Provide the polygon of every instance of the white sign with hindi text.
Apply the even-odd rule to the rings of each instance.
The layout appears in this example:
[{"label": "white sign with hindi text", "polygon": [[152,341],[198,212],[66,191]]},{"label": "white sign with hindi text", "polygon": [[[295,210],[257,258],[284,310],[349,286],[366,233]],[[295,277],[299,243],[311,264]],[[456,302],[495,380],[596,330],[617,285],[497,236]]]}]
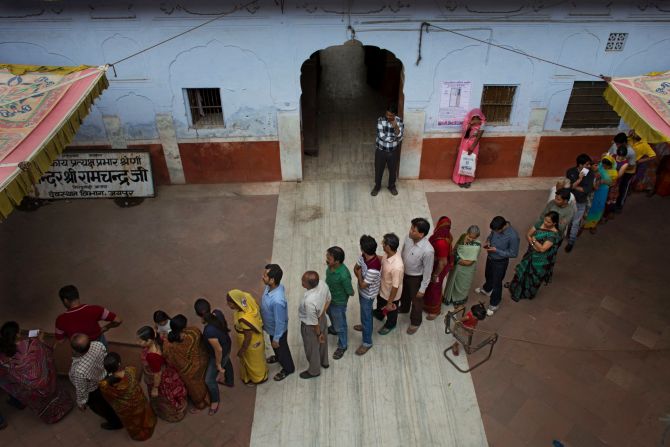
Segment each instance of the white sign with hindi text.
[{"label": "white sign with hindi text", "polygon": [[87,152],[80,151],[64,152],[59,158],[55,160],[50,169],[44,174],[35,188],[33,196],[42,199],[80,199],[103,198],[138,197],[154,197],[155,193],[149,152],[133,151],[113,151]]}]

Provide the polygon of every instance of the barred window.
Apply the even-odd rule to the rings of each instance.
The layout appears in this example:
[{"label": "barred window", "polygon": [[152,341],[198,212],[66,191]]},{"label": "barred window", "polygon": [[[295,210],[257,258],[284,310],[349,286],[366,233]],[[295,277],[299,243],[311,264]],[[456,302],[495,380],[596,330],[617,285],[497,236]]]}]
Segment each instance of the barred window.
[{"label": "barred window", "polygon": [[188,101],[191,126],[196,128],[213,127],[223,127],[224,121],[220,90],[217,88],[188,88],[184,89],[186,98]]},{"label": "barred window", "polygon": [[495,124],[508,124],[510,121],[514,98],[517,87],[508,85],[484,85],[482,94],[481,107],[483,113],[488,123]]},{"label": "barred window", "polygon": [[562,129],[581,128],[617,128],[620,122],[620,117],[607,102],[603,96],[603,93],[607,86],[607,83],[603,81],[575,81],[562,124]]}]

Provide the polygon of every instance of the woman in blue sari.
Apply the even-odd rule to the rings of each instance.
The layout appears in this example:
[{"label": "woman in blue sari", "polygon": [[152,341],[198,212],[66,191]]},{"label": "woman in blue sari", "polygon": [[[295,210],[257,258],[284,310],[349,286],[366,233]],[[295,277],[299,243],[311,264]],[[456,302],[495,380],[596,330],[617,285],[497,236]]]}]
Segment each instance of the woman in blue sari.
[{"label": "woman in blue sari", "polygon": [[610,188],[616,181],[618,174],[614,167],[614,163],[612,159],[608,157],[603,157],[599,164],[597,174],[599,185],[594,194],[591,207],[584,221],[583,228],[588,230],[595,235],[597,226],[603,216],[607,202]]}]

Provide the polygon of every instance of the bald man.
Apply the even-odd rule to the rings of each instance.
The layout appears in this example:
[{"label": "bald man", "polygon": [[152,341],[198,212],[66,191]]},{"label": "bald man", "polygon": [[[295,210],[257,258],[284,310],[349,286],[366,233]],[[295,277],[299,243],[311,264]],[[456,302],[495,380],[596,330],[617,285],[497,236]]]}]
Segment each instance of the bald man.
[{"label": "bald man", "polygon": [[309,364],[309,368],[299,374],[301,378],[306,379],[317,377],[321,374],[321,367],[325,368],[329,367],[327,338],[325,334],[327,327],[325,313],[330,304],[331,298],[329,289],[325,281],[320,281],[318,273],[314,271],[306,271],[302,277],[302,285],[306,290],[299,304],[299,318],[301,322],[301,333],[305,351]]},{"label": "bald man", "polygon": [[107,430],[115,430],[123,428],[122,423],[112,408],[102,395],[98,387],[99,383],[106,375],[104,368],[103,361],[107,353],[105,346],[99,341],[91,341],[86,334],[77,333],[71,337],[70,342],[73,353],[73,357],[69,375],[71,381],[75,388],[77,405],[81,411],[85,411],[88,405],[92,411],[105,419],[100,428]]}]

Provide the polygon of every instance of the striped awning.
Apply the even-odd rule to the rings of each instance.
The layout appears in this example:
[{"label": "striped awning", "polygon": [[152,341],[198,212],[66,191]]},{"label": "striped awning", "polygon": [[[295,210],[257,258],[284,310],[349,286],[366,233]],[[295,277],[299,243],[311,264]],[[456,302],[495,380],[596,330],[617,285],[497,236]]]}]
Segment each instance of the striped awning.
[{"label": "striped awning", "polygon": [[653,73],[643,76],[615,78],[611,79],[607,88],[603,94],[606,99],[613,108],[635,132],[650,143],[657,143],[670,141],[670,71]]},{"label": "striped awning", "polygon": [[74,67],[37,66],[0,64],[0,220],[5,219],[30,191],[74,137],[77,130],[88,113],[93,102],[108,85],[105,74],[107,67],[78,66]]}]

